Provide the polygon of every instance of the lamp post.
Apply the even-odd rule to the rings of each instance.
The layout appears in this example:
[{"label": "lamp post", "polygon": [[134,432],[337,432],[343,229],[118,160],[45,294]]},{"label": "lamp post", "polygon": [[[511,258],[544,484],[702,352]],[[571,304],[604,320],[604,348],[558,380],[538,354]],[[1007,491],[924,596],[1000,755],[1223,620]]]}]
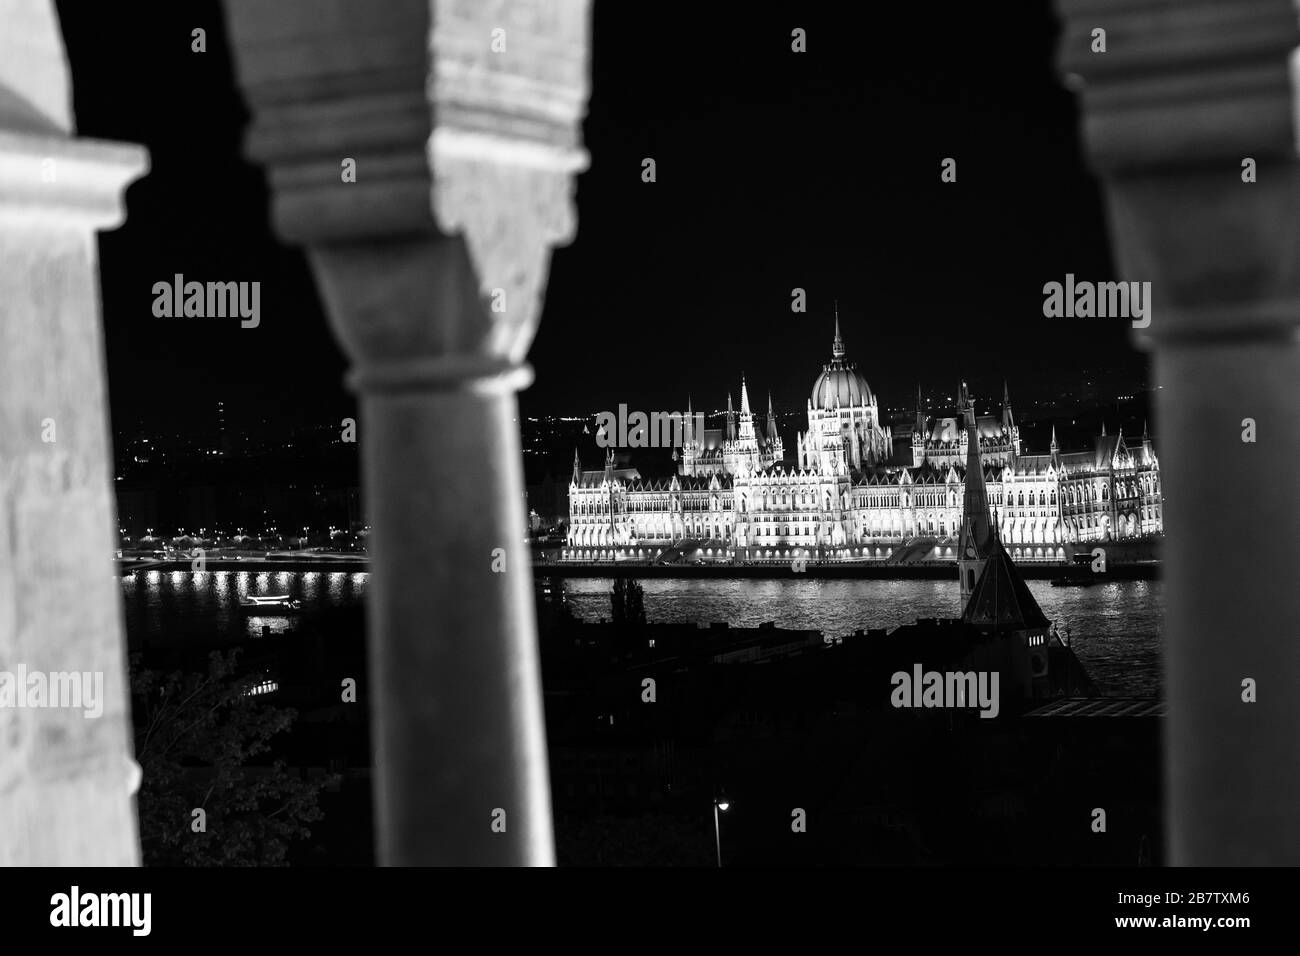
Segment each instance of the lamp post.
[{"label": "lamp post", "polygon": [[724,797],[714,799],[713,804],[715,828],[715,839],[717,854],[717,867],[722,868],[722,862],[720,836],[720,812],[726,812],[730,805],[728,800]]}]

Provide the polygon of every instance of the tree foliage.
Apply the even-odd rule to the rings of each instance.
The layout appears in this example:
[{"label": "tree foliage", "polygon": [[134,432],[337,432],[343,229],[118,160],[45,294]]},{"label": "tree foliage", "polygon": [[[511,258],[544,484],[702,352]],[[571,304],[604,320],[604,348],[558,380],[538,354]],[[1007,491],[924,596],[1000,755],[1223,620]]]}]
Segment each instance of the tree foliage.
[{"label": "tree foliage", "polygon": [[[206,673],[176,671],[169,673],[144,668],[138,655],[131,657],[131,673],[136,759],[143,771],[138,800],[140,835],[145,865],[232,866],[244,865],[265,866],[285,865],[290,844],[311,834],[307,824],[322,818],[317,797],[330,778],[309,782],[288,769],[282,760],[268,760],[271,738],[289,729],[297,714],[293,709],[275,707],[249,691],[263,679],[258,675],[238,675],[238,651],[210,653]],[[197,828],[197,809],[204,810],[204,830]]]}]

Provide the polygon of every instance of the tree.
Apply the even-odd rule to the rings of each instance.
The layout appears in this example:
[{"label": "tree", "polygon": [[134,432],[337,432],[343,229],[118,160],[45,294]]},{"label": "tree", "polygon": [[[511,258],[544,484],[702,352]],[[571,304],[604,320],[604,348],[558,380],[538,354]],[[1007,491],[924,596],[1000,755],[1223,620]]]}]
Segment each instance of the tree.
[{"label": "tree", "polygon": [[643,598],[643,589],[635,580],[617,577],[610,595],[611,603],[611,619],[614,624],[644,625],[646,623]]},{"label": "tree", "polygon": [[144,772],[138,798],[140,834],[145,865],[229,866],[234,865],[285,865],[290,843],[311,836],[307,824],[322,818],[317,796],[334,778],[306,782],[286,768],[282,760],[249,766],[249,760],[270,751],[269,739],[290,727],[296,716],[295,710],[270,706],[249,691],[263,679],[258,675],[237,675],[238,651],[209,654],[207,673],[176,671],[168,674],[143,668],[139,654],[131,657],[131,673],[136,759]]}]

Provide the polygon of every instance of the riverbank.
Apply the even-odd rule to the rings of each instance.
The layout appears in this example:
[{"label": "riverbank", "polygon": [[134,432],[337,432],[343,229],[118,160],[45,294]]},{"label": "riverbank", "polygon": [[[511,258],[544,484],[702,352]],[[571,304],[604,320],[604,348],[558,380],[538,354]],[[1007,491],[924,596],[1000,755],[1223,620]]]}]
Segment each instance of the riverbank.
[{"label": "riverbank", "polygon": [[[809,563],[805,571],[796,571],[788,564],[752,565],[690,565],[686,564],[652,565],[624,562],[597,564],[565,563],[534,563],[534,576],[571,577],[697,578],[822,579],[925,580],[955,580],[958,574],[955,563],[900,565],[854,563],[816,565]],[[1106,572],[1092,575],[1092,579],[1099,583],[1108,580],[1152,580],[1160,578],[1160,561],[1108,565]],[[1059,563],[1017,563],[1017,568],[1025,579],[1047,580],[1061,577],[1066,569]]]},{"label": "riverbank", "polygon": [[[815,565],[810,563],[804,571],[796,571],[788,564],[741,565],[689,564],[654,565],[631,562],[585,564],[540,562],[533,565],[534,577],[604,578],[609,577],[710,579],[860,579],[883,580],[948,580],[956,577],[955,563],[899,565],[856,563]],[[296,555],[280,558],[206,558],[203,568],[209,572],[369,572],[370,564],[366,557],[309,557]],[[1127,564],[1110,564],[1105,573],[1091,576],[1098,583],[1107,580],[1154,580],[1160,577],[1160,561],[1150,561]],[[195,570],[191,560],[140,560],[118,559],[119,575],[146,572],[189,572]],[[1028,562],[1016,565],[1026,579],[1048,580],[1062,576],[1064,569],[1060,564]]]}]

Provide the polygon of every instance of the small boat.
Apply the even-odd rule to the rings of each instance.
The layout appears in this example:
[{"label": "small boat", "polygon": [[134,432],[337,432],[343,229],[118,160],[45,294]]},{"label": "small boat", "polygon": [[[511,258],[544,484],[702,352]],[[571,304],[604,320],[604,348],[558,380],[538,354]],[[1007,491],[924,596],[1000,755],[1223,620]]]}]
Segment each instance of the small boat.
[{"label": "small boat", "polygon": [[243,613],[257,615],[291,614],[301,611],[301,602],[286,595],[267,595],[263,596],[251,596],[240,601],[240,608]]},{"label": "small boat", "polygon": [[1061,576],[1051,579],[1050,585],[1054,587],[1087,587],[1097,583],[1098,574],[1092,571],[1093,554],[1089,553],[1077,553],[1073,555],[1073,564],[1065,570]]}]

